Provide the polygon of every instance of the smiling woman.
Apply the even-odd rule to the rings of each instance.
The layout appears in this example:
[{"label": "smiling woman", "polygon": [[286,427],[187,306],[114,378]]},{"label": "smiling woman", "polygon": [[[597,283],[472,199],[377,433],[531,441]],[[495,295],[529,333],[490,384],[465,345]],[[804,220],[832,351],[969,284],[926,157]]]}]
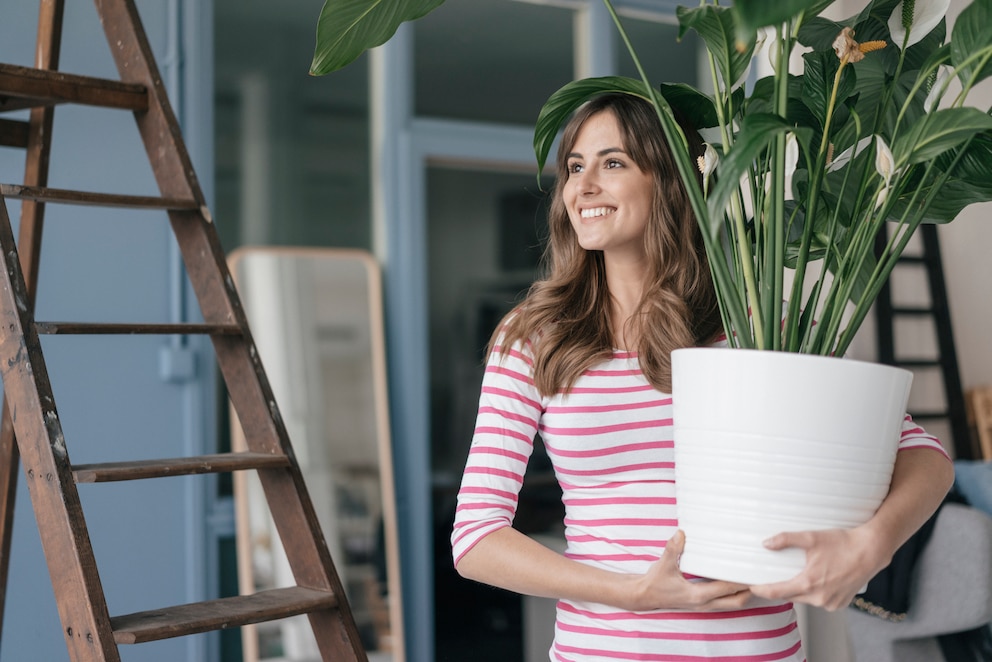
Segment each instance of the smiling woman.
[{"label": "smiling woman", "polygon": [[611,256],[621,251],[629,253],[635,258],[644,254],[644,234],[654,198],[651,175],[643,170],[625,150],[626,137],[622,135],[616,116],[611,112],[602,112],[589,118],[577,136],[567,162],[568,179],[562,190],[563,201],[580,245],[584,250],[600,250]]}]

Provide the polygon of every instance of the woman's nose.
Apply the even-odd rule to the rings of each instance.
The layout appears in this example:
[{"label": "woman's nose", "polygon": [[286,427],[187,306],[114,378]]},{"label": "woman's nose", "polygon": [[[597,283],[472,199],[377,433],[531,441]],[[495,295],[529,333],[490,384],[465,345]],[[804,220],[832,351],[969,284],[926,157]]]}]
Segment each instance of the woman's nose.
[{"label": "woman's nose", "polygon": [[595,171],[587,170],[582,173],[579,189],[581,193],[590,193],[598,191],[599,186],[597,177]]}]

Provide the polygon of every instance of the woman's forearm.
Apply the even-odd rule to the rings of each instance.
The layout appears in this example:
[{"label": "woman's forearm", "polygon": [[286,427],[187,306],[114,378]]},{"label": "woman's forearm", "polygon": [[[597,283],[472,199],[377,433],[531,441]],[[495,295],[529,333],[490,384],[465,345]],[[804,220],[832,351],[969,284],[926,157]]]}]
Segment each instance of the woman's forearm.
[{"label": "woman's forearm", "polygon": [[573,561],[547,548],[510,527],[492,532],[481,540],[458,561],[457,569],[464,577],[523,594],[582,602],[593,602],[631,611],[644,611],[662,609],[683,609],[712,610],[741,608],[751,597],[746,586],[721,581],[689,582],[678,570],[678,558],[684,548],[684,535],[679,531],[667,543],[661,558],[650,566],[643,575],[613,572]]},{"label": "woman's forearm", "polygon": [[505,527],[490,534],[481,540],[461,558],[456,569],[463,577],[526,595],[549,598],[596,602],[626,608],[624,594],[632,591],[637,576],[606,571],[570,560],[511,527]]},{"label": "woman's forearm", "polygon": [[953,483],[954,475],[953,465],[948,459],[936,451],[928,448],[913,448],[898,452],[889,492],[874,516],[865,526],[876,541],[877,549],[882,555],[882,566],[887,565],[895,551],[906,542],[913,533],[918,530],[937,509]]}]

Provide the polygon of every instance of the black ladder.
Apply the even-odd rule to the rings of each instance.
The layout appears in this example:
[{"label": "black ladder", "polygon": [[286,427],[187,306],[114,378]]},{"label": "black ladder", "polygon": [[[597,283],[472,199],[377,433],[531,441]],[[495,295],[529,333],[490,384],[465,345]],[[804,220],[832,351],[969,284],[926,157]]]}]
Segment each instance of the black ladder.
[{"label": "black ladder", "polygon": [[[22,465],[51,577],[69,658],[74,662],[119,662],[119,645],[139,643],[308,614],[323,660],[367,660],[358,632],[252,338],[218,238],[133,0],[95,0],[96,7],[121,79],[107,80],[57,72],[64,11],[64,0],[41,0],[35,68],[0,64],[0,112],[31,108],[29,121],[0,119],[0,145],[27,150],[24,182],[0,185],[0,359],[3,370],[4,403],[0,456],[0,614],[5,596],[18,463]],[[297,584],[293,587],[130,614],[110,616],[76,485],[240,470],[257,471]],[[214,455],[82,465],[72,464],[38,335],[42,334],[204,334],[210,336],[220,371],[245,436],[248,451]],[[33,314],[43,216],[45,204],[82,204],[166,211],[204,320],[200,324],[38,322]],[[158,195],[121,195],[50,188],[47,181],[54,108],[67,102],[132,111],[159,189]],[[13,237],[5,199],[22,199],[19,239]],[[161,510],[171,504],[149,504]]]},{"label": "black ladder", "polygon": [[[922,250],[918,254],[904,253],[899,259],[889,281],[884,284],[875,305],[877,328],[877,349],[879,362],[912,370],[938,370],[942,381],[945,406],[932,409],[908,412],[925,427],[927,421],[945,421],[951,433],[955,458],[970,459],[975,456],[970,434],[953,333],[936,224],[922,224],[918,230]],[[906,320],[928,320],[932,323],[937,355],[923,358],[907,358],[898,354],[896,344],[898,323]],[[929,305],[895,305],[893,301],[891,281],[899,278],[899,274],[912,269],[924,269],[929,293]],[[880,252],[888,238],[882,232],[877,239],[877,247]]]}]

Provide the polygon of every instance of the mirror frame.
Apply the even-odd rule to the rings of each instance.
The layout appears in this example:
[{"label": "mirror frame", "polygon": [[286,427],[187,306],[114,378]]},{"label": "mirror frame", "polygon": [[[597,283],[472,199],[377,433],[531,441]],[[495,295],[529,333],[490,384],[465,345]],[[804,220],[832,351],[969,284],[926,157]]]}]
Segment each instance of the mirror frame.
[{"label": "mirror frame", "polygon": [[[405,662],[405,646],[394,471],[389,413],[381,271],[378,263],[368,251],[358,249],[305,247],[243,246],[232,251],[228,257],[229,268],[236,287],[238,266],[245,258],[254,255],[267,255],[314,259],[323,258],[354,261],[364,268],[368,285],[367,299],[369,319],[371,366],[377,451],[379,458],[379,479],[381,491],[390,632],[392,662]],[[249,520],[248,477],[244,472],[233,472],[238,581],[240,594],[256,593]],[[257,625],[242,626],[243,661],[248,662],[261,662]],[[231,443],[233,452],[246,450],[246,444],[236,413],[231,409]]]}]

